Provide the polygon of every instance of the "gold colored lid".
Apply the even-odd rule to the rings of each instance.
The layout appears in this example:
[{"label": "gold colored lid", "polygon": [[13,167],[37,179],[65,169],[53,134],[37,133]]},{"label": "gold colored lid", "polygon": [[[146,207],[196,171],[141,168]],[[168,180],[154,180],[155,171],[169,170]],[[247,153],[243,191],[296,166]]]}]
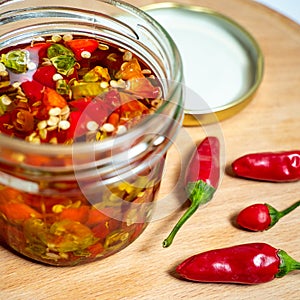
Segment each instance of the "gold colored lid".
[{"label": "gold colored lid", "polygon": [[182,56],[185,81],[185,85],[189,91],[186,96],[184,126],[195,126],[223,120],[235,114],[245,107],[252,99],[262,80],[264,63],[263,55],[258,44],[251,34],[233,20],[217,12],[207,8],[196,6],[188,6],[170,2],[152,4],[142,8],[146,12],[162,25],[174,40]]}]

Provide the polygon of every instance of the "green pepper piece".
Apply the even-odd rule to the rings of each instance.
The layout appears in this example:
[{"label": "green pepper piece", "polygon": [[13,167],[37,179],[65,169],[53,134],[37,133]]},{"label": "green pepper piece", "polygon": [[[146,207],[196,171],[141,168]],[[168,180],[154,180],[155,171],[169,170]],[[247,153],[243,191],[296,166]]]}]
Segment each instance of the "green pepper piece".
[{"label": "green pepper piece", "polygon": [[46,224],[42,221],[43,220],[30,218],[31,219],[26,220],[24,224],[24,235],[27,241],[28,245],[28,246],[27,250],[35,254],[36,255],[41,255],[46,253],[47,245],[47,241],[49,233]]},{"label": "green pepper piece", "polygon": [[64,253],[65,252],[82,250],[96,243],[99,239],[95,238],[91,230],[87,227],[81,223],[65,219],[66,220],[59,221],[52,224],[49,231],[52,235],[51,241],[48,242],[48,248],[51,250]]},{"label": "green pepper piece", "polygon": [[111,80],[109,73],[107,68],[104,68],[100,66],[97,66],[95,67],[84,75],[83,78],[83,79],[85,82],[89,82],[106,81],[108,81],[107,82]]},{"label": "green pepper piece", "polygon": [[123,230],[119,230],[121,231],[115,231],[110,233],[106,238],[104,244],[104,248],[107,249],[112,249],[115,251],[125,247],[129,242],[129,233]]},{"label": "green pepper piece", "polygon": [[74,71],[74,67],[76,63],[76,61],[74,57],[69,55],[59,55],[61,56],[52,57],[50,60],[59,73],[67,76],[72,74]]},{"label": "green pepper piece", "polygon": [[59,93],[61,95],[69,95],[71,90],[69,85],[68,85],[67,81],[63,79],[59,79],[56,83],[56,89],[57,93]]},{"label": "green pepper piece", "polygon": [[15,50],[11,51],[6,54],[2,54],[1,57],[0,62],[1,62],[8,68],[13,70],[18,73],[22,73],[26,72],[27,68],[27,64],[29,61],[29,54],[27,51],[23,50]]},{"label": "green pepper piece", "polygon": [[82,97],[92,96],[96,96],[105,92],[105,91],[106,90],[101,87],[99,82],[91,82],[87,83],[83,82],[78,82],[71,87],[72,91],[72,94],[74,99],[78,99]]},{"label": "green pepper piece", "polygon": [[52,44],[47,50],[47,55],[49,59],[63,55],[70,56],[74,56],[74,53],[72,51],[60,44]]},{"label": "green pepper piece", "polygon": [[[11,102],[10,98],[8,96],[4,94],[5,95],[0,96],[0,116],[4,114],[6,112],[7,108],[10,103],[8,102]],[[7,105],[6,103],[7,101]]]}]

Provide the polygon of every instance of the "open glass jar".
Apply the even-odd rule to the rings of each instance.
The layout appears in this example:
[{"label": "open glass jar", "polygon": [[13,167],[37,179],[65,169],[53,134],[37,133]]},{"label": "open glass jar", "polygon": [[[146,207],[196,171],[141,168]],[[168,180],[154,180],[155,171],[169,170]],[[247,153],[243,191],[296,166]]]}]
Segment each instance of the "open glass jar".
[{"label": "open glass jar", "polygon": [[[2,122],[0,138],[0,237],[7,245],[23,255],[37,261],[52,265],[69,266],[101,259],[119,251],[131,243],[142,233],[150,219],[152,206],[160,185],[166,153],[181,125],[183,116],[182,65],[178,51],[171,38],[154,20],[138,9],[123,2],[113,1],[52,1],[49,5],[37,0],[17,1],[1,1],[0,28],[0,50],[2,72],[0,77],[1,119],[16,100],[27,103],[26,109],[17,106],[17,122]],[[42,142],[44,130],[36,134],[26,133],[26,138],[22,139],[14,132],[20,133],[21,117],[24,110],[31,112],[35,109],[28,96],[34,94],[32,90],[27,93],[22,89],[23,75],[29,76],[38,70],[39,62],[30,60],[25,72],[19,72],[6,60],[8,51],[24,49],[20,45],[34,46],[46,42],[52,44],[62,43],[60,38],[70,36],[85,40],[98,40],[98,51],[113,49],[113,53],[120,51],[126,64],[134,57],[146,67],[142,75],[151,72],[152,76],[147,78],[161,93],[154,99],[149,99],[145,96],[132,98],[132,82],[128,89],[129,80],[124,77],[121,85],[115,84],[119,79],[110,73],[106,84],[97,81],[103,90],[100,95],[94,95],[91,103],[95,103],[111,92],[130,95],[130,103],[138,101],[160,102],[159,106],[151,107],[145,115],[136,110],[130,120],[131,128],[126,128],[127,123],[113,125],[123,129],[120,134],[110,135],[107,116],[104,124],[95,126],[97,119],[87,125],[86,117],[91,111],[102,116],[97,107],[88,105],[82,111],[75,107],[81,113],[74,131],[74,136],[88,127],[94,139],[90,140],[90,133],[78,138],[64,143]],[[49,88],[41,75],[24,80],[43,82],[40,102],[44,102],[48,89],[57,91],[57,84]],[[73,108],[66,99],[69,115],[64,120],[60,119],[66,127],[53,129],[58,134],[72,126],[72,120],[68,119]],[[80,66],[90,59],[91,53],[82,51],[80,59],[75,56],[76,67],[81,70]],[[83,98],[86,104],[87,94],[82,93],[75,101]],[[121,108],[116,106],[112,113],[120,113]],[[138,85],[143,96],[145,86]],[[48,135],[53,128],[48,122]],[[14,130],[9,137],[5,130]],[[49,109],[48,121],[53,116]],[[107,133],[102,133],[105,124]],[[61,109],[60,114],[53,117],[62,117]],[[47,100],[51,102],[49,94]]]}]

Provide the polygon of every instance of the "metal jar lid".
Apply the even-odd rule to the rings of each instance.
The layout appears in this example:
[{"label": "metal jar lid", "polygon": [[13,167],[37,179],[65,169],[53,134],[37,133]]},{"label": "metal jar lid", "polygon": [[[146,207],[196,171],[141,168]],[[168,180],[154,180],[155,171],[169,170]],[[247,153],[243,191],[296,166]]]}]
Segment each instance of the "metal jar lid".
[{"label": "metal jar lid", "polygon": [[149,5],[141,8],[162,25],[174,40],[182,56],[186,89],[193,91],[186,96],[184,126],[195,126],[223,120],[235,114],[245,107],[252,99],[262,80],[264,60],[260,47],[250,33],[241,26],[231,19],[211,9],[197,6],[188,6],[168,2]]}]

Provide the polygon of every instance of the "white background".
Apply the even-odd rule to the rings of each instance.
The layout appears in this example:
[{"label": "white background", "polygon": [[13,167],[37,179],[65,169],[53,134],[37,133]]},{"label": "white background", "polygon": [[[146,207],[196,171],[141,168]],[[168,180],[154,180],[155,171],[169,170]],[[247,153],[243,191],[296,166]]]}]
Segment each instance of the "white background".
[{"label": "white background", "polygon": [[300,1],[298,0],[254,0],[265,5],[283,14],[299,24],[300,24]]}]

